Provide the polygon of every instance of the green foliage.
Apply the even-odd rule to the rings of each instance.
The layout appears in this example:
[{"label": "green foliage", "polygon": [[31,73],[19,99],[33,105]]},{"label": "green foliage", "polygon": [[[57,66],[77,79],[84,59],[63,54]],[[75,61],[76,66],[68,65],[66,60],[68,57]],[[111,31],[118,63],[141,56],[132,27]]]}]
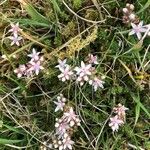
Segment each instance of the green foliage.
[{"label": "green foliage", "polygon": [[37,11],[32,4],[27,3],[23,5],[28,14],[30,15],[32,19],[40,23],[44,23],[48,25],[51,23],[46,19],[48,18],[46,18]]},{"label": "green foliage", "polygon": [[[103,1],[99,0],[72,0],[70,1],[64,0],[69,8],[64,5],[62,0],[50,0],[42,1],[22,0],[23,3],[8,1],[4,1],[0,8],[0,55],[6,54],[8,60],[0,59],[0,149],[4,150],[17,149],[23,149],[36,150],[43,146],[42,142],[47,141],[51,143],[53,133],[55,129],[55,119],[61,116],[62,112],[54,113],[56,97],[62,92],[68,100],[68,105],[73,106],[80,118],[82,126],[77,129],[73,137],[75,150],[91,150],[95,149],[100,150],[124,150],[132,148],[130,144],[138,148],[150,149],[149,134],[150,119],[149,104],[150,95],[149,92],[150,74],[149,65],[150,54],[149,49],[149,38],[145,38],[143,42],[137,40],[136,35],[129,36],[128,33],[131,28],[130,25],[124,25],[121,20],[122,16],[121,8],[125,7],[125,1],[121,1],[107,0]],[[96,68],[96,75],[105,77],[104,89],[98,89],[96,92],[87,84],[81,87],[74,82],[60,82],[57,77],[60,72],[55,66],[58,64],[57,60],[67,58],[67,63],[74,67],[82,61],[86,60],[89,53],[97,55],[99,63]],[[31,53],[33,47],[45,57],[43,62],[44,70],[37,76],[18,79],[13,71],[18,65],[28,62],[27,54]],[[119,102],[129,109],[126,114],[126,123],[119,128],[118,132],[113,133],[109,125],[109,119],[113,109]],[[149,10],[150,2],[145,0],[139,0],[135,2],[135,12],[145,24],[150,24]],[[19,34],[24,38],[20,47],[10,45],[10,41],[8,37],[13,34],[7,31],[10,29],[10,23],[16,23],[18,21],[22,30]],[[100,20],[100,13],[106,21],[102,23],[98,23]],[[95,21],[94,25],[90,20]],[[12,57],[16,54],[16,58]]]},{"label": "green foliage", "polygon": [[81,7],[82,1],[83,0],[73,0],[73,6],[75,9],[79,9]]}]

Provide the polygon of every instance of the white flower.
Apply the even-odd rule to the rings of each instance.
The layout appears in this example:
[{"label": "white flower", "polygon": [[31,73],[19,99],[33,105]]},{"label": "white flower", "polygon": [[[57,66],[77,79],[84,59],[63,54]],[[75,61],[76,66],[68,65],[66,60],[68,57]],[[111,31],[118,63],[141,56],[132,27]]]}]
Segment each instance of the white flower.
[{"label": "white flower", "polygon": [[9,24],[11,25],[11,29],[7,32],[12,32],[14,34],[18,34],[18,33],[21,29],[19,27],[19,23],[13,24],[14,23]]},{"label": "white flower", "polygon": [[76,81],[80,83],[80,85],[81,87],[84,83],[84,81],[88,81],[91,74],[92,74],[91,70],[92,72],[92,65],[90,64],[86,65],[82,60],[81,62],[81,67],[75,67],[74,71],[75,69],[77,76],[77,77]]},{"label": "white flower", "polygon": [[64,137],[65,132],[66,134],[67,129],[69,129],[69,126],[67,122],[66,122],[60,121],[62,122],[58,122],[55,124],[56,130],[56,136],[57,134],[59,139]]},{"label": "white flower", "polygon": [[91,75],[91,66],[92,68],[91,64],[85,65],[85,64],[82,60],[81,63],[81,67],[75,67],[75,69],[74,70],[78,73],[75,73],[81,77],[89,75]]},{"label": "white flower", "polygon": [[55,105],[56,104],[55,112],[59,111],[57,110],[62,110],[62,112],[65,105],[65,102],[61,101],[63,100],[58,99],[58,102],[56,102],[54,101]]},{"label": "white flower", "polygon": [[77,118],[77,116],[74,111],[72,107],[70,107],[69,111],[64,113],[64,119],[68,122],[69,122],[73,120],[75,121]]},{"label": "white flower", "polygon": [[20,78],[25,74],[26,70],[26,66],[24,65],[19,65],[19,67],[13,71],[15,72],[13,73],[16,73],[18,78]]},{"label": "white flower", "polygon": [[58,69],[62,68],[66,68],[67,66],[66,61],[67,63],[67,59],[62,60],[58,59],[58,63],[60,63],[56,66],[54,67],[56,68],[60,68]]},{"label": "white flower", "polygon": [[95,56],[91,54],[88,55],[89,59],[88,62],[91,64],[99,64],[97,60],[97,56]]},{"label": "white flower", "polygon": [[105,82],[101,80],[96,77],[94,79],[89,81],[89,84],[93,86],[95,91],[97,91],[98,87],[103,88],[105,87],[103,85]]},{"label": "white flower", "polygon": [[62,82],[65,82],[66,80],[70,80],[70,79],[73,74],[73,72],[71,70],[69,65],[64,68],[59,68],[61,72],[60,76],[59,74],[58,77],[61,81],[62,79]]},{"label": "white flower", "polygon": [[28,71],[34,71],[36,75],[38,75],[41,69],[42,71],[44,69],[41,65],[40,61],[35,62],[33,61],[28,62],[32,65],[31,66]]},{"label": "white flower", "polygon": [[143,23],[143,21],[142,21],[137,25],[133,23],[131,23],[132,28],[133,28],[131,32],[128,34],[131,35],[136,34],[139,40],[142,38],[142,34],[140,33],[146,32],[146,28],[144,28]]},{"label": "white flower", "polygon": [[39,56],[40,52],[36,52],[35,48],[33,48],[32,51],[32,53],[28,55],[31,59],[31,61],[35,61],[39,60]]},{"label": "white flower", "polygon": [[20,45],[19,41],[22,40],[22,37],[21,37],[16,34],[15,34],[12,36],[8,37],[11,41],[12,39],[11,46],[15,44],[18,46],[20,46]]},{"label": "white flower", "polygon": [[70,149],[71,150],[72,150],[72,146],[74,143],[75,142],[71,140],[70,137],[67,137],[67,138],[63,140],[63,142],[64,148],[63,146],[64,150]]},{"label": "white flower", "polygon": [[109,126],[112,128],[113,132],[116,131],[118,131],[120,124],[121,126],[124,122],[120,119],[119,120],[118,115],[114,116],[116,117],[111,117],[110,120]]}]

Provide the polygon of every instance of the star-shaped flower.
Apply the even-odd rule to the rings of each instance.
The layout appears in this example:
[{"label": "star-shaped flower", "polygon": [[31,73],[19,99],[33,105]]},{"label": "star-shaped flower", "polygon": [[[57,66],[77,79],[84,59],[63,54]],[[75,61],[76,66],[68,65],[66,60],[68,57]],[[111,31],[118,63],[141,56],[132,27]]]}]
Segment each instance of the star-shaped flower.
[{"label": "star-shaped flower", "polygon": [[63,99],[58,99],[58,102],[54,101],[54,102],[56,105],[55,112],[59,111],[57,110],[62,110],[62,112],[65,105],[65,102],[61,100]]},{"label": "star-shaped flower", "polygon": [[19,65],[19,67],[13,71],[15,72],[13,73],[16,73],[18,78],[20,78],[25,74],[26,70],[26,66],[24,65]]},{"label": "star-shaped flower", "polygon": [[58,77],[61,81],[62,79],[62,82],[65,82],[66,80],[70,80],[70,79],[73,74],[73,72],[71,70],[69,65],[68,65],[64,68],[59,68],[61,72],[60,76],[59,74]]},{"label": "star-shaped flower", "polygon": [[69,111],[64,113],[64,119],[68,122],[69,122],[73,120],[75,121],[77,118],[77,116],[74,111],[72,107],[70,107]]},{"label": "star-shaped flower", "polygon": [[30,57],[32,61],[36,61],[39,60],[39,56],[40,52],[36,52],[35,48],[33,48],[32,51],[32,53],[27,56]]},{"label": "star-shaped flower", "polygon": [[132,28],[133,28],[131,32],[128,34],[131,35],[136,34],[139,40],[142,38],[142,33],[146,32],[147,29],[143,26],[143,21],[142,21],[137,25],[133,23],[131,23]]},{"label": "star-shaped flower", "polygon": [[98,87],[103,88],[105,87],[103,85],[105,82],[101,80],[96,77],[94,79],[89,81],[89,84],[93,86],[95,91],[97,91]]},{"label": "star-shaped flower", "polygon": [[112,128],[113,132],[116,131],[118,131],[120,124],[121,126],[124,122],[120,119],[119,120],[118,115],[114,116],[116,117],[111,117],[110,120],[109,126]]},{"label": "star-shaped flower", "polygon": [[60,122],[61,123],[57,122],[55,125],[56,129],[56,136],[57,134],[59,138],[63,138],[63,137],[66,132],[68,128],[69,130],[69,126],[67,122],[62,122],[64,121]]},{"label": "star-shaped flower", "polygon": [[14,23],[9,24],[11,25],[11,29],[7,32],[12,32],[14,34],[18,34],[18,33],[21,29],[19,27],[19,23],[13,24]]},{"label": "star-shaped flower", "polygon": [[11,46],[15,44],[18,46],[20,46],[20,45],[19,41],[22,40],[22,37],[21,37],[16,34],[14,34],[14,35],[9,37],[10,40],[12,40],[11,45]]},{"label": "star-shaped flower", "polygon": [[34,71],[36,75],[38,75],[40,71],[41,70],[45,69],[43,68],[45,67],[41,66],[41,62],[39,61],[35,62],[33,61],[28,62],[31,64],[31,68],[30,66],[29,71]]},{"label": "star-shaped flower", "polygon": [[89,75],[93,74],[91,72],[91,66],[92,68],[91,64],[86,65],[82,60],[81,63],[81,67],[75,67],[75,69],[74,70],[78,73],[75,73],[81,77],[88,75]]},{"label": "star-shaped flower", "polygon": [[72,146],[74,143],[75,142],[71,140],[70,137],[68,137],[64,139],[63,142],[63,146],[64,144],[63,148],[64,150],[68,149],[72,150]]},{"label": "star-shaped flower", "polygon": [[56,68],[60,68],[58,69],[62,68],[65,68],[67,66],[66,61],[67,63],[67,59],[62,60],[58,59],[58,63],[60,63],[56,66],[54,67]]},{"label": "star-shaped flower", "polygon": [[97,56],[95,56],[91,54],[88,55],[89,59],[88,57],[88,62],[91,64],[99,64],[97,60]]}]

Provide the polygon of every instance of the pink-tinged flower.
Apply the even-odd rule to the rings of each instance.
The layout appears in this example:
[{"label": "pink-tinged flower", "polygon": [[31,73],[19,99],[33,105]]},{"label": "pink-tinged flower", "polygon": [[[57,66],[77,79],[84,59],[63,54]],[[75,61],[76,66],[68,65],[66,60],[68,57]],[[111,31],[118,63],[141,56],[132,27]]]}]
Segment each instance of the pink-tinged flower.
[{"label": "pink-tinged flower", "polygon": [[13,24],[14,23],[9,24],[11,25],[11,29],[7,32],[12,32],[14,34],[18,34],[18,33],[21,29],[19,27],[19,23]]},{"label": "pink-tinged flower", "polygon": [[139,40],[142,38],[142,34],[140,33],[146,32],[146,29],[143,25],[143,21],[142,21],[137,25],[133,23],[131,23],[132,28],[133,28],[131,32],[128,34],[131,35],[136,34]]},{"label": "pink-tinged flower", "polygon": [[88,57],[88,62],[91,64],[99,64],[97,60],[97,56],[95,56],[91,54],[89,54]]},{"label": "pink-tinged flower", "polygon": [[[80,84],[80,86],[83,86],[85,81],[84,81],[83,77],[79,77],[81,76],[77,77],[76,82]],[[86,79],[86,78],[85,77],[85,79]]]},{"label": "pink-tinged flower", "polygon": [[69,111],[64,113],[64,117],[63,115],[64,121],[65,119],[68,123],[69,122],[73,120],[74,122],[77,118],[77,116],[74,111],[72,107],[70,107]]},{"label": "pink-tinged flower", "polygon": [[44,69],[43,66],[41,66],[41,62],[39,61],[35,62],[33,61],[28,62],[32,65],[31,66],[28,71],[34,71],[36,75],[38,75],[41,69],[42,71]]},{"label": "pink-tinged flower", "polygon": [[60,68],[58,69],[62,68],[66,68],[68,65],[67,63],[66,65],[67,59],[62,60],[58,59],[58,63],[60,63],[56,66],[54,67],[56,68]]},{"label": "pink-tinged flower", "polygon": [[116,117],[111,117],[110,120],[109,126],[112,128],[113,132],[116,131],[118,131],[120,125],[124,124],[124,123],[120,118],[119,120],[118,115],[114,116]]},{"label": "pink-tinged flower", "polygon": [[62,110],[62,112],[65,105],[65,102],[60,99],[58,99],[58,102],[54,101],[54,102],[56,105],[55,112],[60,111],[58,110]]},{"label": "pink-tinged flower", "polygon": [[33,48],[32,51],[32,53],[27,56],[31,58],[31,61],[35,61],[39,60],[39,56],[40,52],[36,52],[35,48]]},{"label": "pink-tinged flower", "polygon": [[114,113],[116,113],[120,119],[124,120],[125,118],[125,111],[129,109],[127,108],[123,105],[122,104],[118,104],[118,106],[113,108]]},{"label": "pink-tinged flower", "polygon": [[9,37],[10,40],[12,40],[11,45],[11,46],[15,44],[18,46],[20,46],[20,45],[19,41],[22,40],[22,37],[21,37],[16,34],[14,34],[14,35]]},{"label": "pink-tinged flower", "polygon": [[96,77],[94,79],[89,81],[89,84],[93,86],[95,91],[97,91],[98,87],[103,88],[105,87],[103,85],[105,82],[101,80]]},{"label": "pink-tinged flower", "polygon": [[59,79],[63,81],[61,82],[65,82],[66,80],[70,80],[73,74],[73,72],[71,70],[69,65],[64,68],[59,68],[61,72],[60,76],[59,74],[58,77]]},{"label": "pink-tinged flower", "polygon": [[19,67],[13,71],[15,72],[13,73],[16,73],[18,78],[20,78],[25,74],[26,70],[26,66],[24,65],[19,65]]},{"label": "pink-tinged flower", "polygon": [[75,73],[81,77],[93,74],[91,73],[91,69],[92,65],[90,64],[86,65],[82,60],[81,62],[81,67],[75,67],[75,69],[74,70],[78,73]]},{"label": "pink-tinged flower", "polygon": [[68,137],[64,139],[63,142],[63,149],[65,150],[69,149],[72,150],[72,146],[74,143],[75,142],[71,140],[70,137]]},{"label": "pink-tinged flower", "polygon": [[67,122],[66,122],[60,121],[62,122],[58,122],[55,124],[56,130],[56,136],[57,134],[59,139],[64,137],[64,135],[69,128],[69,126]]}]

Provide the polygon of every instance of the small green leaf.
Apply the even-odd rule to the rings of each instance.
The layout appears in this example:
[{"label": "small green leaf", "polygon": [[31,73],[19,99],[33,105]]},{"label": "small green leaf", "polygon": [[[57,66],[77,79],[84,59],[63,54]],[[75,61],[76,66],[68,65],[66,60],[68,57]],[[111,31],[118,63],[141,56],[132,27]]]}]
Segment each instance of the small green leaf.
[{"label": "small green leaf", "polygon": [[138,14],[142,12],[150,6],[150,0],[148,0],[144,6],[145,7],[143,7],[136,13]]},{"label": "small green leaf", "polygon": [[46,23],[41,22],[30,19],[16,19],[12,18],[14,19],[10,18],[10,20],[17,22],[19,22],[19,23],[24,25],[22,26],[30,26],[34,25],[32,26],[45,27],[49,27],[47,28],[51,27],[51,25]]},{"label": "small green leaf", "polygon": [[137,96],[132,93],[131,94],[131,95],[133,99],[139,106],[147,115],[150,119],[150,114],[143,104],[140,102],[140,98],[139,95]]},{"label": "small green leaf", "polygon": [[140,105],[137,104],[135,110],[136,117],[135,118],[135,126],[137,122],[140,115]]},{"label": "small green leaf", "polygon": [[33,6],[34,5],[32,5],[28,3],[29,4],[23,5],[28,14],[30,15],[32,19],[40,23],[44,23],[48,25],[50,24],[49,20],[38,12]]},{"label": "small green leaf", "polygon": [[17,128],[15,128],[11,126],[4,124],[2,125],[11,131],[13,131],[17,133],[21,134],[25,133],[23,131]]},{"label": "small green leaf", "polygon": [[2,128],[3,124],[3,122],[4,121],[0,120],[0,128]]},{"label": "small green leaf", "polygon": [[13,140],[0,138],[0,144],[12,144],[21,142],[23,140]]}]

